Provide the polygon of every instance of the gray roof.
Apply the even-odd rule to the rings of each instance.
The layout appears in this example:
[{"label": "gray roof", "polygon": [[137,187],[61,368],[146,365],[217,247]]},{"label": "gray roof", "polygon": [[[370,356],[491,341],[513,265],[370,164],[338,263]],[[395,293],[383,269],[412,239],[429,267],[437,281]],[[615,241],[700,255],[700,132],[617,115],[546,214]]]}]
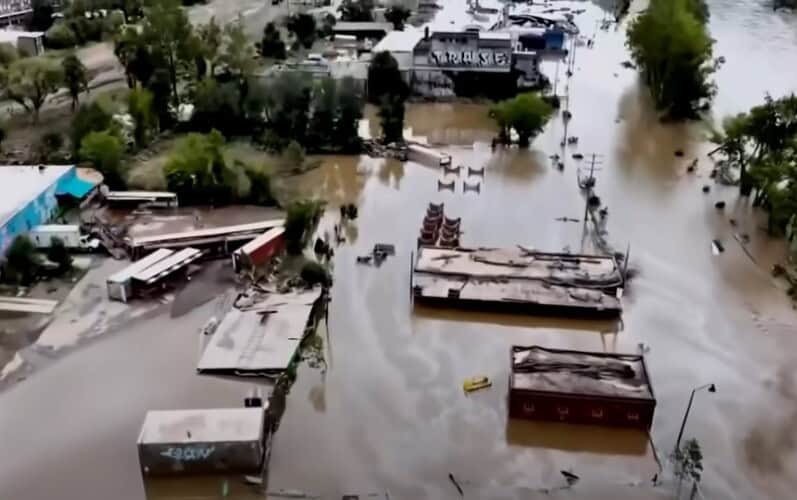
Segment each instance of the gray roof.
[{"label": "gray roof", "polygon": [[173,410],[156,410],[147,412],[138,440],[138,444],[175,444],[227,442],[241,442],[260,441],[263,435],[264,417],[264,408],[253,408],[207,409]]}]

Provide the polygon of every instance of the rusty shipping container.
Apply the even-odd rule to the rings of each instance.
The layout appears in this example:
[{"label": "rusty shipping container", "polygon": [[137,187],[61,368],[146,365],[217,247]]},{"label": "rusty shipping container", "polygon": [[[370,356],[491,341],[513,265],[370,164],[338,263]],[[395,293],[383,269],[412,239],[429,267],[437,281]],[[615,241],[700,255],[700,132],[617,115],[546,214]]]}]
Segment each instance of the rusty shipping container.
[{"label": "rusty shipping container", "polygon": [[511,351],[511,373],[509,383],[509,417],[514,418],[649,429],[652,424],[656,402],[642,355],[618,354],[552,349],[536,346],[512,346]]}]

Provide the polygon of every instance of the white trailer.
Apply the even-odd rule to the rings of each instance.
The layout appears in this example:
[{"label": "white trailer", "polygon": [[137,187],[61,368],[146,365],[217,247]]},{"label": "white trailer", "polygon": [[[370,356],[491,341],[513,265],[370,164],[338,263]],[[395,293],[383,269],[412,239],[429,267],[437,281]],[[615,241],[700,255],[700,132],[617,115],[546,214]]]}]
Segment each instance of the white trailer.
[{"label": "white trailer", "polygon": [[91,250],[97,249],[99,245],[99,240],[92,238],[88,235],[82,235],[78,225],[68,225],[51,224],[37,226],[30,231],[28,236],[37,248],[44,249],[51,247],[54,239],[60,239],[68,249]]}]

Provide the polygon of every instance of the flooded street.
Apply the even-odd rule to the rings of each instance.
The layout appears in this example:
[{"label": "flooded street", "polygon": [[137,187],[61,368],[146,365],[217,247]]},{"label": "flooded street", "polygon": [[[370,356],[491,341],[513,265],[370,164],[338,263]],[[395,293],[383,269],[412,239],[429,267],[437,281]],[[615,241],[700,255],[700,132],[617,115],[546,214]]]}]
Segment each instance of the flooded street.
[{"label": "flooded street", "polygon": [[[562,152],[563,120],[557,115],[527,151],[489,148],[495,132],[484,104],[412,104],[407,109],[408,135],[441,146],[457,164],[487,168],[479,193],[463,192],[463,179],[417,163],[367,158],[327,157],[318,169],[291,180],[293,192],[329,201],[323,227],[332,228],[341,203],[358,203],[360,216],[344,228],[348,242],[336,250],[328,330],[322,328],[326,371],[301,365],[271,453],[269,490],[298,490],[327,499],[389,492],[392,499],[460,498],[447,475],[454,474],[469,498],[672,498],[666,487],[650,488],[651,479],[672,449],[691,388],[715,382],[718,392],[697,395],[684,436],[699,439],[704,455],[703,496],[708,499],[792,498],[797,482],[797,318],[783,287],[770,277],[769,268],[785,256],[784,242],[767,239],[761,218],[733,188],[713,185],[704,124],[667,125],[659,123],[633,70],[623,69],[625,30],[595,31],[601,14],[594,3],[573,2],[588,11],[575,19],[586,37],[595,36],[595,48],[578,47],[573,79],[559,81],[560,95],[569,85],[571,119],[567,133],[580,137],[578,147],[567,147],[564,171],[555,169],[548,155]],[[252,383],[195,375],[198,332],[222,300],[223,286],[213,285],[219,299],[172,318],[166,305],[61,357],[27,379],[0,392],[0,499],[220,499],[220,478],[142,484],[135,444],[146,409],[240,406]],[[638,272],[625,295],[622,322],[597,322],[516,317],[413,307],[410,300],[410,258],[428,202],[444,202],[447,214],[462,218],[463,246],[529,246],[549,251],[593,249],[581,223],[556,221],[561,217],[583,219],[584,203],[576,178],[592,153],[599,155],[596,192],[609,210],[607,240],[621,253],[630,245],[630,266]],[[523,344],[613,352],[635,352],[641,342],[648,347],[647,364],[658,404],[651,436],[631,431],[507,420],[509,346]],[[797,67],[789,63],[797,52],[797,15],[772,11],[768,0],[708,0],[716,54],[728,59],[717,75],[719,90],[712,113],[717,120],[761,102],[766,91],[775,96],[797,89]],[[355,258],[381,242],[395,244],[397,252],[379,268],[355,264]],[[494,381],[491,389],[464,396],[462,380],[482,373]],[[545,495],[542,490],[564,486],[561,469],[581,476],[574,489]],[[261,498],[230,476],[231,498]],[[438,181],[456,180],[455,191],[438,191]],[[713,256],[710,242],[721,240],[726,251]],[[686,165],[699,157],[697,173],[687,174]],[[746,252],[734,234],[750,236]],[[723,212],[713,207],[720,199],[729,204]],[[579,151],[586,160],[570,158]]]}]

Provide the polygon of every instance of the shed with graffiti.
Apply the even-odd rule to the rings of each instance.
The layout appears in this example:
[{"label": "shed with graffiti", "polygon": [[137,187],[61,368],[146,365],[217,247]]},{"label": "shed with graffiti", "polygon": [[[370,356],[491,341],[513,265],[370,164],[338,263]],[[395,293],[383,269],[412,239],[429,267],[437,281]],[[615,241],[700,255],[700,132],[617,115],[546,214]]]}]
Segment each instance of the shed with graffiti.
[{"label": "shed with graffiti", "polygon": [[263,407],[246,408],[148,411],[138,439],[138,450],[140,466],[144,476],[184,475],[234,472],[251,473],[260,470],[265,454],[265,412]]}]

